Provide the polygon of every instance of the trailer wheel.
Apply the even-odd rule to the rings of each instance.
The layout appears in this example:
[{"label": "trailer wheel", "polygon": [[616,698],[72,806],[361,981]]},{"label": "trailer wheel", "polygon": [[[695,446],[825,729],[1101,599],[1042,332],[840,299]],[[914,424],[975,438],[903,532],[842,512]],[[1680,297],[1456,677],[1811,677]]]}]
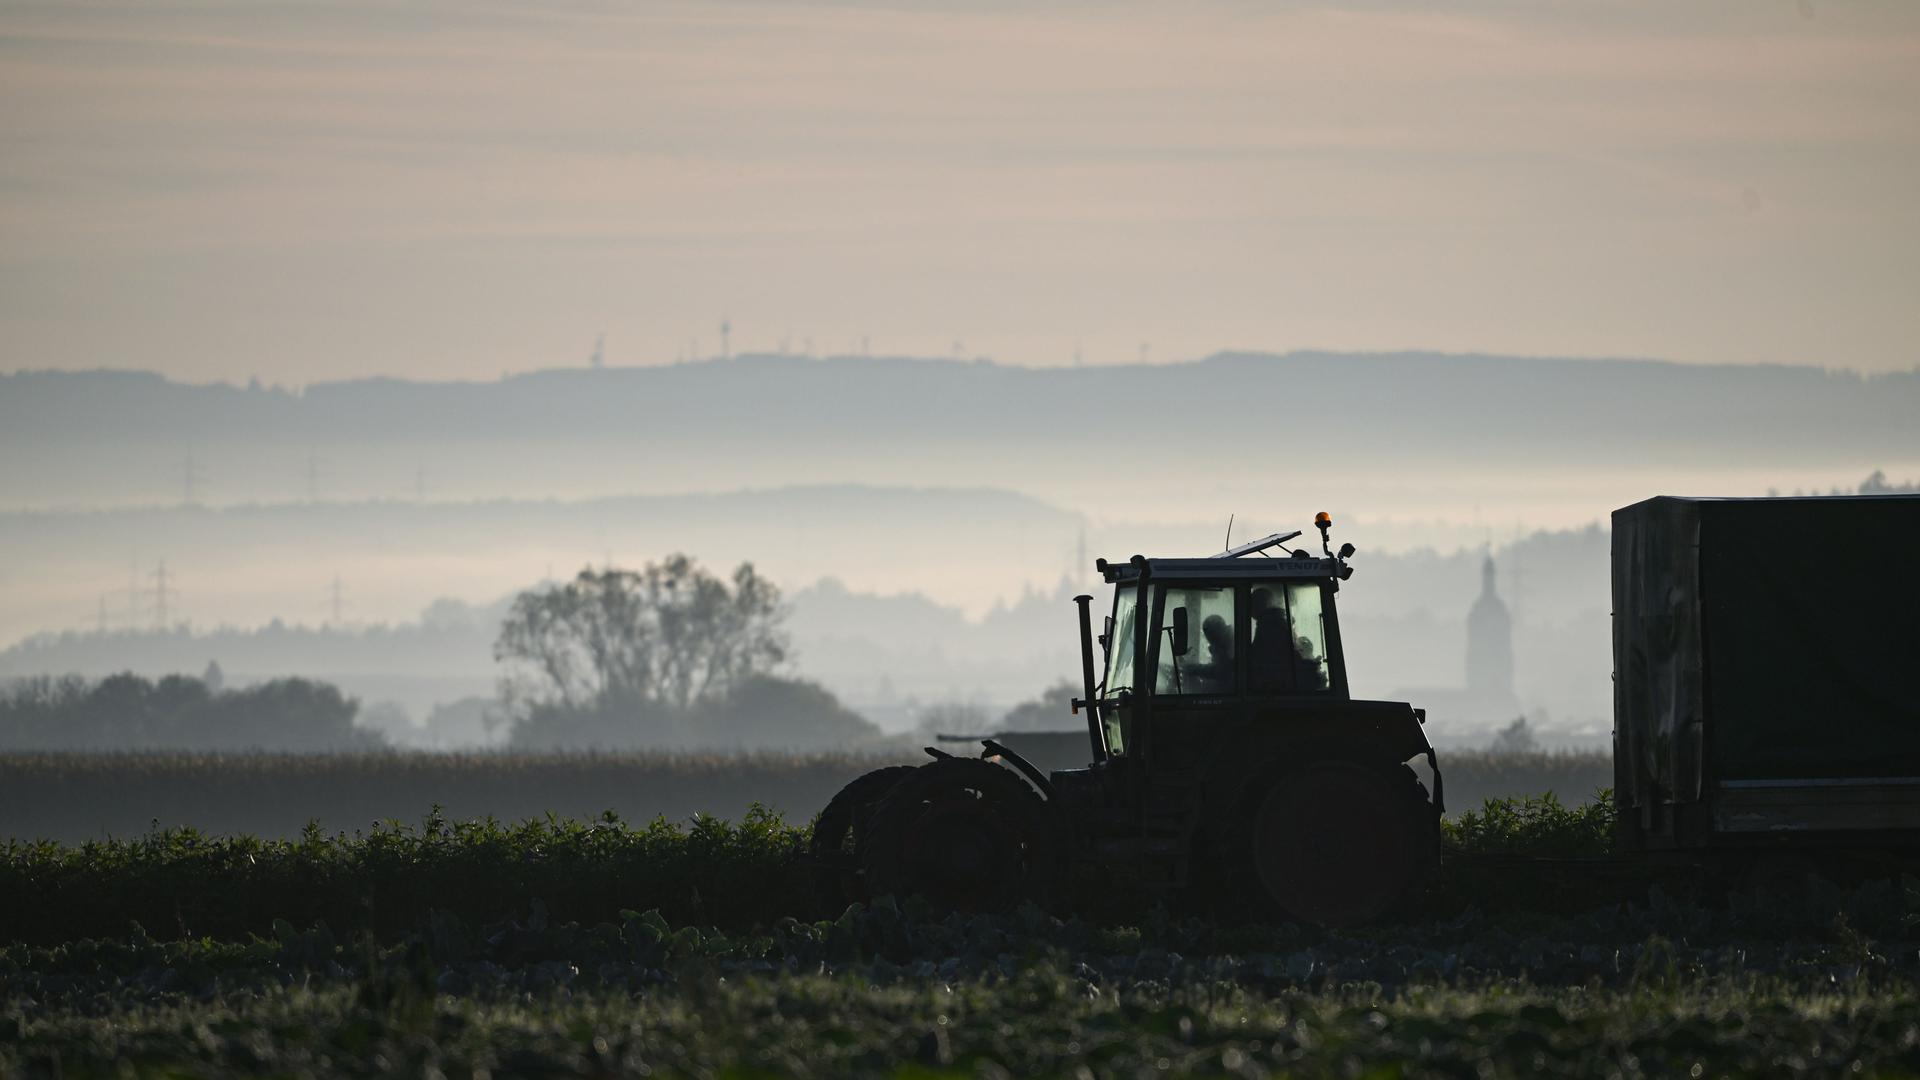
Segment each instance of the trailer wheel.
[{"label": "trailer wheel", "polygon": [[858,851],[876,805],[898,783],[920,770],[918,766],[903,765],[885,767],[868,772],[845,785],[816,817],[809,843],[808,852],[818,870],[817,885],[822,905],[837,914],[848,904],[865,899],[868,894],[863,885],[858,859]]},{"label": "trailer wheel", "polygon": [[1411,903],[1431,879],[1438,862],[1439,837],[1436,814],[1417,778],[1405,767],[1390,774],[1352,762],[1327,761],[1286,772],[1261,801],[1252,821],[1251,852],[1254,873],[1266,896],[1291,917],[1325,926],[1352,926],[1372,922]]},{"label": "trailer wheel", "polygon": [[1057,872],[1058,847],[1050,809],[1026,782],[1008,769],[980,759],[948,758],[923,765],[897,784],[876,807],[860,852],[867,886],[872,894],[918,895],[943,908],[972,911],[1001,911],[1027,900],[1047,904]]}]

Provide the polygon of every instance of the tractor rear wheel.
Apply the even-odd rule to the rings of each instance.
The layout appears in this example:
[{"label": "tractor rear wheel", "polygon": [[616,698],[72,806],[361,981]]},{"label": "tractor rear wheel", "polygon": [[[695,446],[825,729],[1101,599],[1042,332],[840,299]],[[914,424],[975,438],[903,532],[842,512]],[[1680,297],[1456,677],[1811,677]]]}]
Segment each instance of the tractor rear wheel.
[{"label": "tractor rear wheel", "polygon": [[860,851],[868,888],[874,895],[921,896],[939,907],[970,911],[1003,911],[1026,899],[1045,905],[1057,873],[1058,845],[1050,808],[1026,782],[1008,769],[981,759],[950,758],[927,763],[894,787],[875,809]]},{"label": "tractor rear wheel", "polygon": [[1410,902],[1429,881],[1438,863],[1439,837],[1436,814],[1416,776],[1404,766],[1390,773],[1351,762],[1327,761],[1286,772],[1260,803],[1251,830],[1253,870],[1267,897],[1293,918],[1326,926],[1353,926],[1373,921]]},{"label": "tractor rear wheel", "polygon": [[832,798],[815,820],[808,849],[818,871],[817,884],[821,903],[836,915],[849,904],[867,898],[858,861],[858,851],[875,807],[898,783],[919,771],[919,766],[901,765],[880,768],[866,773],[847,784]]}]

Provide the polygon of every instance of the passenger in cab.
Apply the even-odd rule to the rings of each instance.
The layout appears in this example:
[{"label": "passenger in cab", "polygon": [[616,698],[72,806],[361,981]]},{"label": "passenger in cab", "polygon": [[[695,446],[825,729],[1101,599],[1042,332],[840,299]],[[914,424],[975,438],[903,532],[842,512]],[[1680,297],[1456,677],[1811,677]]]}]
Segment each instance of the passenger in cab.
[{"label": "passenger in cab", "polygon": [[1291,659],[1290,626],[1285,610],[1276,601],[1271,588],[1259,587],[1253,590],[1250,598],[1252,629],[1249,658],[1251,688],[1256,691],[1288,690],[1293,687],[1294,675]]},{"label": "passenger in cab", "polygon": [[1251,592],[1250,600],[1253,635],[1250,644],[1250,687],[1257,692],[1308,693],[1326,690],[1329,684],[1325,666],[1310,638],[1295,633],[1291,618],[1270,587],[1257,587]]}]

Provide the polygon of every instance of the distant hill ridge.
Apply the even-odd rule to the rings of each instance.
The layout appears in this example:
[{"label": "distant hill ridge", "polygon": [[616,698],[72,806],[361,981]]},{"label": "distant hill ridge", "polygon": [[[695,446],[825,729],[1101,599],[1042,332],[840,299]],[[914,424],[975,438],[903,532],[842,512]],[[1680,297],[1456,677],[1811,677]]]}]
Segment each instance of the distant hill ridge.
[{"label": "distant hill ridge", "polygon": [[1325,427],[1337,422],[1349,453],[1368,454],[1368,446],[1444,438],[1446,450],[1467,454],[1529,446],[1534,455],[1588,457],[1598,446],[1653,457],[1683,445],[1738,458],[1746,448],[1777,447],[1783,434],[1812,435],[1795,449],[1801,459],[1857,459],[1863,450],[1896,456],[1917,446],[1912,418],[1920,413],[1920,371],[1873,375],[1808,367],[1697,365],[1651,360],[1592,360],[1427,353],[1231,353],[1183,363],[1072,368],[1016,368],[983,361],[753,355],[657,367],[544,370],[488,382],[416,382],[386,378],[317,383],[300,390],[178,383],[148,372],[24,372],[0,376],[0,447],[190,439],[208,443],[533,439],[643,444],[690,439],[776,443],[830,432],[844,442],[951,442],[998,436],[1043,445],[1066,441],[1106,418],[1204,409],[1214,422]]}]

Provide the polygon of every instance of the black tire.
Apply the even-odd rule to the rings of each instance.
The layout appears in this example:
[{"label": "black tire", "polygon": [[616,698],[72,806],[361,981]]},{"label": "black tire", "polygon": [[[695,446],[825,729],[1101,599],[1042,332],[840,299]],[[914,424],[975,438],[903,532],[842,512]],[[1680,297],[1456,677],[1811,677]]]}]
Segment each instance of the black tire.
[{"label": "black tire", "polygon": [[1415,907],[1433,880],[1440,859],[1438,817],[1417,777],[1403,766],[1387,771],[1348,761],[1325,761],[1286,771],[1258,800],[1241,854],[1264,901],[1293,919],[1331,927],[1363,925]]},{"label": "black tire", "polygon": [[851,903],[869,898],[858,861],[859,848],[875,807],[898,783],[919,771],[918,766],[903,765],[880,768],[866,773],[845,785],[822,810],[815,820],[808,849],[816,868],[816,890],[822,907],[835,914]]},{"label": "black tire", "polygon": [[895,786],[876,808],[860,853],[868,887],[874,895],[921,896],[940,908],[968,911],[1005,911],[1024,900],[1047,904],[1059,875],[1057,829],[1051,809],[1025,781],[1008,769],[981,759],[951,758],[929,763]]}]

